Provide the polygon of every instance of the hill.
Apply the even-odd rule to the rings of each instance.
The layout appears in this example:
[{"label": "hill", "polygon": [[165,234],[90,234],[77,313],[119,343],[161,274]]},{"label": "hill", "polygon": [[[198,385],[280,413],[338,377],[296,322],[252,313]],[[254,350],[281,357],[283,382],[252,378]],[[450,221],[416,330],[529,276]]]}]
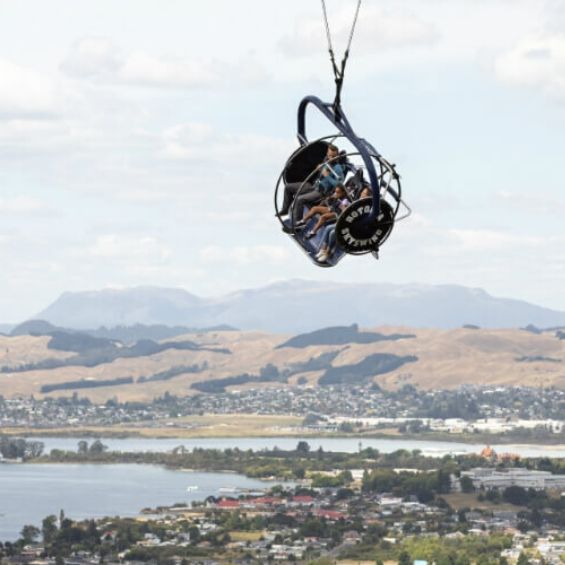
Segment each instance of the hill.
[{"label": "hill", "polygon": [[192,327],[212,327],[225,324],[246,330],[293,333],[313,331],[324,327],[357,324],[364,327],[388,325],[450,329],[468,325],[486,328],[519,328],[530,324],[538,327],[565,326],[565,313],[517,300],[494,297],[483,290],[451,285],[342,284],[294,280],[237,292],[218,298],[201,298],[181,289],[143,287],[72,293],[65,293],[35,317],[57,326],[79,329],[139,324]]},{"label": "hill", "polygon": [[503,385],[552,386],[565,389],[565,337],[560,330],[534,332],[516,329],[474,329],[470,327],[447,330],[383,326],[377,328],[333,327],[319,332],[295,336],[263,332],[224,331],[188,334],[156,343],[144,341],[128,346],[102,338],[85,338],[80,334],[55,333],[49,336],[0,336],[0,395],[10,397],[19,394],[40,396],[44,394],[67,396],[75,392],[99,402],[115,397],[121,400],[147,400],[168,392],[179,395],[239,390],[245,388],[293,386],[298,384],[324,386],[375,382],[390,390],[410,383],[423,390],[449,388],[465,385]]},{"label": "hill", "polygon": [[69,334],[80,334],[84,336],[121,342],[130,345],[142,340],[158,341],[190,333],[205,333],[211,331],[231,331],[236,329],[224,324],[209,328],[191,328],[184,326],[167,326],[160,324],[149,325],[137,324],[131,326],[101,327],[97,329],[73,329],[56,326],[44,320],[29,320],[11,328],[9,335],[15,336],[22,335],[38,336],[43,335],[53,335],[58,332]]}]

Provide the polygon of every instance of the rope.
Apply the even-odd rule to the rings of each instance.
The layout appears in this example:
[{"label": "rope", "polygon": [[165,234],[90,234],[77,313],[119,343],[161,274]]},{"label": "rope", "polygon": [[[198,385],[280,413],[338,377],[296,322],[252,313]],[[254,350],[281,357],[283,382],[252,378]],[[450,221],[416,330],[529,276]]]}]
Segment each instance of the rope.
[{"label": "rope", "polygon": [[341,92],[343,84],[346,64],[349,56],[349,53],[353,38],[358,18],[361,4],[361,0],[358,0],[352,25],[350,31],[347,46],[339,68],[336,62],[331,38],[331,34],[326,7],[325,0],[321,0],[329,52],[336,85],[336,93],[333,105],[333,110],[338,120],[342,119],[340,110],[341,102]]},{"label": "rope", "polygon": [[359,13],[361,4],[361,0],[358,0],[357,7],[356,5],[356,10],[352,26],[350,32],[346,53],[348,53],[350,49],[352,42],[356,25],[358,18]]}]

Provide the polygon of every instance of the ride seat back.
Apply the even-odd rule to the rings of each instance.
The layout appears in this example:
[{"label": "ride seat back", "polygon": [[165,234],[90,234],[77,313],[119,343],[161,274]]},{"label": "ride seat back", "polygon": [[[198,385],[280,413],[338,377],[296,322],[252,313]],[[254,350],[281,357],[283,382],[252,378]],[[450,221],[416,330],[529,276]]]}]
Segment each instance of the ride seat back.
[{"label": "ride seat back", "polygon": [[283,175],[286,184],[290,183],[303,182],[307,179],[311,182],[316,181],[316,175],[312,175],[316,168],[324,159],[327,153],[328,143],[321,141],[317,141],[301,147],[292,155],[286,163]]}]

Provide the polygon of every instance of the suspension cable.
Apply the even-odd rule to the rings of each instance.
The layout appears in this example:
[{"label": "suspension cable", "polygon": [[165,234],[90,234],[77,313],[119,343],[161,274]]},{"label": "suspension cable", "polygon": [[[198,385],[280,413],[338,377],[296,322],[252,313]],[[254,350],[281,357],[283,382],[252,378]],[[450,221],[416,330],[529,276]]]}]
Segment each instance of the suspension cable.
[{"label": "suspension cable", "polygon": [[341,102],[341,92],[343,84],[346,64],[348,59],[350,50],[359,14],[361,4],[361,0],[358,0],[352,25],[350,30],[348,42],[340,66],[336,64],[327,12],[326,7],[325,0],[321,0],[329,52],[336,85],[336,92],[333,107],[334,114],[338,120],[342,118],[340,110]]}]

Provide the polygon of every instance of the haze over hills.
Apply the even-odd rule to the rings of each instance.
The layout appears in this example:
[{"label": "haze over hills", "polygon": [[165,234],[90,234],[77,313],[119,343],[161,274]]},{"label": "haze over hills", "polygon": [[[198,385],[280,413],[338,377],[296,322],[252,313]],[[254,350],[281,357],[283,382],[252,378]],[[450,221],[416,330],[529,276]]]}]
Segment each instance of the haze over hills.
[{"label": "haze over hills", "polygon": [[565,326],[565,313],[518,300],[493,297],[483,290],[454,285],[392,284],[345,284],[292,280],[254,289],[238,291],[218,298],[201,298],[181,289],[150,287],[141,287],[82,292],[67,292],[33,318],[47,321],[57,326],[79,329],[120,326],[130,326],[135,324],[198,327],[212,327],[224,324],[246,330],[295,333],[315,330],[323,327],[356,323],[366,327],[388,325],[450,329],[472,324],[485,328],[515,328],[533,324],[539,327]]}]

